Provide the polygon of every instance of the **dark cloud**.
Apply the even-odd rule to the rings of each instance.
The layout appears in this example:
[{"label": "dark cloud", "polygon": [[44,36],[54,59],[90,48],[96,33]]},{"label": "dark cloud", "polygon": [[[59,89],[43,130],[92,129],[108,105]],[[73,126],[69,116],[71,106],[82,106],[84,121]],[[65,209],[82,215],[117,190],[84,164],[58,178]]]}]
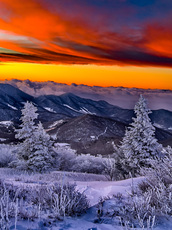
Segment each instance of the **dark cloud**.
[{"label": "dark cloud", "polygon": [[62,54],[51,51],[41,49],[37,49],[33,51],[35,51],[36,55],[24,54],[19,54],[1,53],[0,56],[0,61],[4,61],[23,62],[42,63],[50,64],[53,63],[59,64],[63,63],[68,64],[81,64],[96,63],[97,61],[95,60],[82,57],[78,57],[73,55]]},{"label": "dark cloud", "polygon": [[162,66],[171,67],[172,65],[172,58],[167,57],[163,56],[159,56],[149,53],[139,51],[129,50],[111,51],[111,49],[108,53],[109,55],[109,59],[111,60],[115,60],[122,63],[126,64],[146,66]]}]

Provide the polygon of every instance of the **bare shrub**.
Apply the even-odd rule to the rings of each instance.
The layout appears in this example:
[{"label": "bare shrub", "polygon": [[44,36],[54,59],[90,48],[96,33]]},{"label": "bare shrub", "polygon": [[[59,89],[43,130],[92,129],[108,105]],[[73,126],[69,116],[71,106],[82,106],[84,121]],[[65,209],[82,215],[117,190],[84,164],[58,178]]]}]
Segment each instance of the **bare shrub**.
[{"label": "bare shrub", "polygon": [[116,162],[114,158],[112,158],[109,156],[108,158],[104,158],[102,159],[102,163],[104,167],[104,172],[108,179],[111,180],[111,181],[116,179],[117,177]]},{"label": "bare shrub", "polygon": [[0,195],[0,229],[4,230],[8,230],[9,228],[10,223],[9,216],[10,207],[9,206],[9,193],[7,189],[5,187],[1,181],[0,184],[1,182]]},{"label": "bare shrub", "polygon": [[[118,194],[113,196],[113,198],[105,199],[101,199],[98,205],[97,206],[97,216],[98,220],[102,222],[106,221],[107,218],[112,218],[118,220],[120,225],[126,230],[139,228],[144,229],[153,229],[153,228],[155,224],[155,209],[150,206],[149,201],[149,197],[145,197],[129,194],[129,195],[126,200],[122,195],[122,194]],[[109,205],[105,203],[110,202],[110,205]]]},{"label": "bare shrub", "polygon": [[54,184],[50,186],[45,185],[41,185],[22,187],[23,186],[18,187],[13,185],[6,185],[0,180],[0,229],[4,230],[8,230],[10,226],[10,219],[14,218],[16,227],[18,219],[24,219],[33,220],[42,216],[53,219],[61,219],[65,216],[79,215],[85,211],[89,206],[86,196],[82,193],[76,190],[76,185],[72,184]]},{"label": "bare shrub", "polygon": [[56,184],[51,187],[51,189],[49,186],[48,190],[50,195],[51,201],[51,206],[53,213],[56,216],[68,216],[79,215],[89,207],[88,202],[86,196],[82,193],[81,193],[76,190],[76,185],[67,183],[67,184],[62,185]]},{"label": "bare shrub", "polygon": [[72,171],[83,172],[89,173],[102,174],[104,171],[104,167],[102,163],[102,156],[96,156],[96,157],[89,154],[81,154],[76,157],[75,162],[72,168],[74,170]]}]

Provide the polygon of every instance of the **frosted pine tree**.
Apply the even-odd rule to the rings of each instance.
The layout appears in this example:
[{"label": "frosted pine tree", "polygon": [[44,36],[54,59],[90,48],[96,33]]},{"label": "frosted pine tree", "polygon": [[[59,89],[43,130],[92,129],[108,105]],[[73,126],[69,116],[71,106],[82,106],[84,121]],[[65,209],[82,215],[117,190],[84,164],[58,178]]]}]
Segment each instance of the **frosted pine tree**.
[{"label": "frosted pine tree", "polygon": [[12,166],[23,169],[28,169],[33,171],[37,171],[41,172],[45,171],[52,166],[53,159],[52,161],[53,150],[52,146],[53,144],[51,140],[50,141],[50,136],[46,133],[41,123],[40,122],[37,126],[34,121],[38,118],[37,109],[31,102],[26,102],[23,109],[22,110],[22,114],[21,119],[22,123],[20,126],[21,128],[16,130],[17,133],[15,137],[22,141],[21,142],[18,147],[17,152],[18,160],[15,162],[13,162]]},{"label": "frosted pine tree", "polygon": [[35,124],[35,119],[37,119],[38,115],[36,112],[37,112],[37,108],[30,102],[26,102],[23,109],[21,110],[22,114],[21,118],[20,119],[22,122],[20,126],[20,129],[16,129],[16,133],[17,133],[15,136],[16,138],[22,141],[18,148],[18,166],[19,166],[26,168],[26,163],[28,159],[30,154],[33,150],[34,146],[34,135],[33,135],[37,127]]},{"label": "frosted pine tree", "polygon": [[27,162],[28,168],[29,169],[33,171],[45,172],[46,171],[52,167],[53,163],[53,158],[52,156],[54,152],[52,147],[53,143],[50,139],[50,137],[45,131],[43,127],[41,121],[38,125],[37,129],[34,132],[34,146],[33,150],[30,154]]},{"label": "frosted pine tree", "polygon": [[150,163],[149,162],[150,159],[154,159],[158,157],[160,157],[161,153],[162,147],[157,141],[155,137],[155,129],[151,123],[151,121],[148,115],[152,112],[147,108],[147,103],[144,97],[141,95],[138,102],[135,106],[134,111],[136,115],[136,116],[128,129],[127,129],[121,145],[121,150],[123,157],[121,161],[122,167],[126,173],[127,173],[131,172],[134,177],[140,171],[140,167],[149,167]]}]

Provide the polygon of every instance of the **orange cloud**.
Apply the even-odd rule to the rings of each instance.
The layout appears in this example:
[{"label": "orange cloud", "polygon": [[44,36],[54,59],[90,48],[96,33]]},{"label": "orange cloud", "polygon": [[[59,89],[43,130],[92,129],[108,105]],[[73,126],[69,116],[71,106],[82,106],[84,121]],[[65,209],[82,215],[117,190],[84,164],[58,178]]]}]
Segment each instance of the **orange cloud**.
[{"label": "orange cloud", "polygon": [[170,57],[172,57],[172,26],[167,28],[160,25],[155,24],[148,27],[146,31],[146,47],[150,50],[154,51],[158,54],[160,55],[164,55]]},{"label": "orange cloud", "polygon": [[[90,19],[96,12],[94,8],[87,8],[88,15],[84,14],[85,19],[82,16],[84,9],[73,13],[74,17],[69,16],[68,14],[50,11],[46,7],[40,0],[30,0],[26,1],[20,0],[0,0],[1,8],[8,12],[8,17],[0,17],[0,28],[10,34],[24,36],[22,41],[13,39],[6,41],[0,39],[0,47],[14,50],[21,53],[20,55],[8,54],[0,54],[0,61],[16,61],[46,63],[90,64],[109,65],[127,65],[150,66],[163,66],[172,67],[172,33],[167,29],[160,30],[159,28],[151,25],[144,29],[144,27],[138,37],[137,30],[131,30],[126,26],[121,33],[117,30],[108,28],[105,21],[105,16],[108,12],[104,15],[99,16],[100,20],[95,19],[96,23],[92,23]],[[128,11],[124,10],[122,11],[126,13]],[[116,20],[113,24],[117,24]]]},{"label": "orange cloud", "polygon": [[15,0],[12,1],[8,0],[1,0],[1,1],[10,12],[10,15],[8,21],[6,21],[2,19],[0,21],[0,28],[14,33],[31,37],[42,40],[50,39],[54,32],[54,30],[57,31],[62,31],[64,26],[62,24],[58,16],[53,14],[49,12],[41,6],[42,5],[37,2],[32,0],[27,1]]},{"label": "orange cloud", "polygon": [[[64,54],[76,55],[79,57],[90,58],[89,52],[80,50],[81,51],[76,51],[75,48],[71,47],[72,42],[89,46],[94,44],[94,42],[90,42],[90,40],[98,41],[98,36],[94,35],[93,31],[88,31],[88,28],[83,28],[83,25],[79,25],[79,23],[75,23],[75,24],[61,18],[57,15],[52,14],[41,6],[38,2],[32,1],[27,1],[13,0],[15,1],[2,0],[6,7],[11,10],[11,15],[8,22],[7,22],[2,19],[0,21],[0,28],[6,31],[15,33],[18,35],[22,35],[26,36],[31,39],[34,38],[39,41],[37,45],[41,48],[46,49]],[[17,44],[10,42],[0,41],[0,45],[5,48],[11,49],[11,48],[17,51],[23,52],[23,50],[27,53],[31,54],[32,45],[30,50],[23,44]],[[65,46],[58,44],[61,37],[66,41],[64,42]],[[39,55],[39,53],[35,53],[35,55]],[[94,55],[91,55],[93,59]],[[6,45],[9,44],[9,46]]]}]

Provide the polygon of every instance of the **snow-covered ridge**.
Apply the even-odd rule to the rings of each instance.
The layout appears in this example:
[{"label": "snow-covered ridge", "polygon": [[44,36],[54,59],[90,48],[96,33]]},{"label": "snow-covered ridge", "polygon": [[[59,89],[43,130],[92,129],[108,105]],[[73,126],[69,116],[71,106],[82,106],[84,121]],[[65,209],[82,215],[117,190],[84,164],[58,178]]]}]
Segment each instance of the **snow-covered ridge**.
[{"label": "snow-covered ridge", "polygon": [[64,120],[62,118],[61,120],[55,121],[53,124],[49,125],[49,129],[53,128],[60,124],[63,124],[64,122]]},{"label": "snow-covered ridge", "polygon": [[64,104],[62,105],[76,112],[82,113],[85,114],[96,115],[96,113],[93,113],[89,111],[89,110],[84,107],[79,109],[80,110],[77,110],[66,104]]},{"label": "snow-covered ridge", "polygon": [[48,107],[44,107],[44,109],[50,112],[55,113],[57,112],[53,110],[53,109]]},{"label": "snow-covered ridge", "polygon": [[79,111],[66,104],[64,104],[62,105],[76,112],[80,112]]},{"label": "snow-covered ridge", "polygon": [[11,121],[0,121],[0,125],[3,125],[8,127],[9,126],[13,124],[13,122]]},{"label": "snow-covered ridge", "polygon": [[[64,120],[62,119],[57,121],[56,121],[50,125],[48,127],[46,130],[47,132],[53,130],[56,126],[64,123]],[[51,135],[52,138],[56,139],[56,135]]]},{"label": "snow-covered ridge", "polygon": [[14,110],[19,110],[17,108],[9,104],[7,104],[8,106],[9,107],[13,109]]},{"label": "snow-covered ridge", "polygon": [[164,126],[157,123],[153,123],[154,126],[161,129],[165,129],[165,127]]},{"label": "snow-covered ridge", "polygon": [[94,113],[90,112],[87,108],[83,107],[84,108],[80,108],[79,112],[92,115],[96,115],[96,113]]}]

